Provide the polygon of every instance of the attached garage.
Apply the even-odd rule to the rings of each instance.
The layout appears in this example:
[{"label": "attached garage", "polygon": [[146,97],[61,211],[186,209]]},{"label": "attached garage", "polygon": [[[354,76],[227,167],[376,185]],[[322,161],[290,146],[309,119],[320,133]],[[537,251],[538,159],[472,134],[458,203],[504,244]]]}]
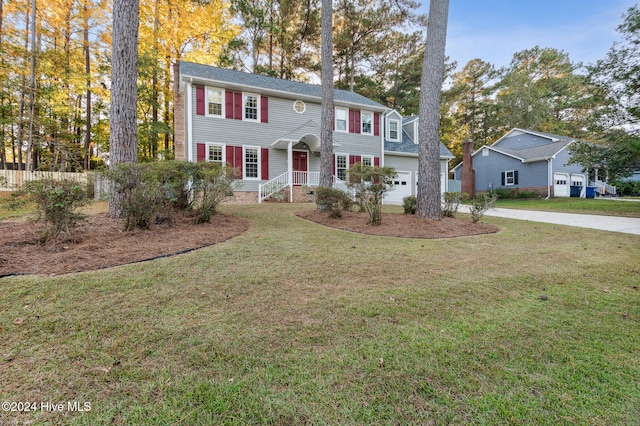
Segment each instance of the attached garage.
[{"label": "attached garage", "polygon": [[565,173],[556,172],[554,175],[554,197],[569,197],[570,195],[569,174]]},{"label": "attached garage", "polygon": [[404,197],[412,195],[411,187],[411,172],[407,172],[397,171],[398,176],[394,180],[394,188],[385,195],[384,202],[390,204],[402,204]]}]

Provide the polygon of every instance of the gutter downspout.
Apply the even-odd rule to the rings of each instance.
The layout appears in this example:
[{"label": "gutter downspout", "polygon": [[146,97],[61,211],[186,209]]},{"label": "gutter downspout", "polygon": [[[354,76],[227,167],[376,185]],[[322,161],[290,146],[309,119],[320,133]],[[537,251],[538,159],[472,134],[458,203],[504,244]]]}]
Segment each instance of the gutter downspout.
[{"label": "gutter downspout", "polygon": [[551,195],[551,184],[553,184],[552,175],[552,158],[550,158],[546,161],[548,161],[548,176],[547,193],[547,197],[544,199],[546,200],[550,199]]},{"label": "gutter downspout", "polygon": [[193,162],[193,147],[192,126],[193,128],[192,119],[192,79],[191,77],[189,83],[187,87],[187,100],[187,136],[186,140],[187,146],[187,161]]}]

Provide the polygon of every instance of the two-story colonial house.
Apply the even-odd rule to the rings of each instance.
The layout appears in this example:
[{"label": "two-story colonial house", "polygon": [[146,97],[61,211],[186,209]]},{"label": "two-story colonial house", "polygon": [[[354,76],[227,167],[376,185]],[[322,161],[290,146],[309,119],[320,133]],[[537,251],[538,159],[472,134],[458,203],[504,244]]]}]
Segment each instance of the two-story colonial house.
[{"label": "two-story colonial house", "polygon": [[[288,187],[291,201],[295,186],[318,186],[320,165],[320,144],[321,86],[313,85],[181,61],[174,88],[174,101],[175,155],[177,159],[226,163],[239,170],[241,182],[235,196],[258,203],[275,192]],[[415,194],[415,179],[411,179],[417,171],[417,145],[409,141],[399,113],[354,92],[335,89],[334,95],[333,170],[335,185],[343,188],[348,168],[357,162],[378,166],[386,165],[393,166],[403,173],[394,190],[402,189],[402,194]],[[443,160],[445,169],[450,155],[447,151]],[[398,198],[396,193],[389,196],[394,203]]]}]

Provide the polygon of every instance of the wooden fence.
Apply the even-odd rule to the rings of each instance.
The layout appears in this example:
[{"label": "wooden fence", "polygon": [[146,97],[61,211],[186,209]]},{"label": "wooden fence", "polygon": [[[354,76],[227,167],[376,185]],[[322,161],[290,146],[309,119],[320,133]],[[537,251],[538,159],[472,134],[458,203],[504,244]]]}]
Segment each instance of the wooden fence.
[{"label": "wooden fence", "polygon": [[67,180],[75,181],[81,183],[88,184],[89,180],[89,173],[50,172],[46,171],[35,171],[35,172],[16,170],[0,170],[0,191],[13,191],[22,186],[24,182],[42,179]]}]

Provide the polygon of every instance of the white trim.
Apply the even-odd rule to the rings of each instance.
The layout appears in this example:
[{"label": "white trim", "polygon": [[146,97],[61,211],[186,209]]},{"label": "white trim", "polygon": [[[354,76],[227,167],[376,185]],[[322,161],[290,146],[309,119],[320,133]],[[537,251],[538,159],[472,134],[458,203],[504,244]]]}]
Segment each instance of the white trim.
[{"label": "white trim", "polygon": [[205,161],[208,162],[216,162],[214,161],[209,160],[209,149],[211,146],[215,146],[223,148],[222,149],[222,158],[221,163],[223,166],[226,162],[226,144],[222,143],[206,142],[204,142],[205,146]]},{"label": "white trim", "polygon": [[[253,122],[261,122],[261,99],[260,95],[252,92],[242,92],[242,121]],[[250,118],[246,118],[246,96],[251,96],[256,98],[256,118],[254,119]]]},{"label": "white trim", "polygon": [[[505,182],[505,186],[514,186],[515,184],[515,170],[506,170],[505,172],[504,170]],[[509,184],[508,177],[508,173],[511,173],[512,175],[512,182],[510,183]]]},{"label": "white trim", "polygon": [[[401,125],[401,121],[399,120],[389,118],[388,123],[389,121],[389,124],[387,130],[387,139],[390,141],[399,142],[401,137],[402,128]],[[392,139],[391,134],[391,123],[396,123],[397,127],[396,128],[397,137]]]},{"label": "white trim", "polygon": [[[371,111],[365,110],[361,110],[360,113],[360,133],[364,135],[374,135],[374,113]],[[363,118],[363,114],[369,114],[371,118],[370,125],[370,131],[368,132],[364,132],[363,129],[364,122]]]},{"label": "white trim", "polygon": [[[226,106],[225,97],[225,90],[221,88],[209,86],[205,86],[205,117],[221,118],[225,118],[225,110]],[[213,114],[209,114],[209,90],[216,91],[220,92],[221,98],[221,114],[219,115]]]},{"label": "white trim", "polygon": [[187,161],[194,162],[193,153],[193,117],[192,119],[193,113],[192,109],[193,107],[193,93],[192,84],[188,82],[187,87],[187,104],[186,108],[187,112],[187,142],[187,150],[186,157]]},{"label": "white trim", "polygon": [[[293,110],[298,114],[303,114],[306,110],[306,106],[305,102],[299,99],[298,99],[294,101],[292,107],[293,105]],[[302,111],[298,111],[296,108],[297,103],[302,105]]]},{"label": "white trim", "polygon": [[[344,133],[348,133],[349,131],[349,110],[350,109],[342,107],[336,106],[334,108],[334,122],[335,132]],[[341,110],[340,111],[345,111],[345,129],[343,130],[339,129],[338,126],[338,116],[337,111]]]},{"label": "white trim", "polygon": [[338,179],[338,156],[344,156],[345,158],[345,178],[346,176],[347,171],[349,168],[349,154],[346,153],[336,152],[334,154],[335,163],[334,168],[334,174]]},{"label": "white trim", "polygon": [[[243,180],[261,180],[261,146],[247,146],[243,145],[243,156],[242,160],[243,168]],[[246,153],[247,149],[256,149],[257,167],[257,177],[247,177],[246,172],[247,172],[246,161]]]}]

